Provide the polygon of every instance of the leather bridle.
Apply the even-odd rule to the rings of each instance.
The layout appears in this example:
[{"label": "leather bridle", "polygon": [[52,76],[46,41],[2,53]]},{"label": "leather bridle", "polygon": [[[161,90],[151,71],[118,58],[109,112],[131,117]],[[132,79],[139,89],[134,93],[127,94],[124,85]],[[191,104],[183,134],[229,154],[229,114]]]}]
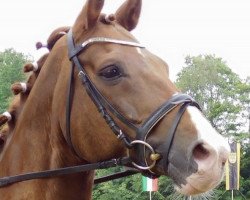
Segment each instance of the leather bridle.
[{"label": "leather bridle", "polygon": [[[72,84],[74,71],[74,67],[77,66],[78,75],[88,94],[102,116],[115,135],[123,142],[126,147],[130,149],[135,148],[136,156],[136,161],[134,161],[129,157],[125,157],[101,162],[62,168],[30,173],[7,177],[0,178],[0,187],[3,187],[7,185],[22,181],[40,178],[44,178],[82,172],[96,169],[100,169],[112,167],[120,165],[125,166],[131,165],[148,176],[158,176],[151,171],[151,170],[155,165],[157,161],[153,159],[151,164],[148,164],[146,157],[146,149],[150,151],[151,155],[156,154],[154,148],[146,141],[154,126],[158,124],[160,120],[175,108],[179,106],[180,107],[173,123],[167,134],[167,142],[165,155],[160,155],[167,160],[174,138],[177,127],[183,114],[188,106],[194,106],[200,109],[199,105],[189,95],[178,93],[174,95],[156,110],[145,120],[141,126],[137,126],[131,122],[124,116],[103,96],[92,82],[85,69],[80,62],[77,56],[84,51],[87,47],[96,43],[110,43],[114,44],[140,48],[144,48],[143,46],[135,42],[121,40],[102,37],[90,38],[80,45],[75,46],[71,29],[68,34],[68,49],[69,59],[72,64],[69,81],[66,108],[66,141],[76,155],[81,158],[80,153],[75,149],[71,139],[70,122],[71,110],[73,94],[72,89]],[[131,139],[114,120],[110,113],[131,129],[136,133],[135,139]],[[169,165],[165,163],[166,167]]]},{"label": "leather bridle", "polygon": [[[164,103],[145,120],[143,124],[139,127],[132,123],[115,108],[113,106],[99,91],[93,83],[89,77],[84,67],[80,62],[77,56],[84,51],[88,46],[98,43],[109,43],[134,47],[141,48],[145,48],[141,44],[134,42],[101,37],[90,38],[78,46],[75,46],[72,31],[71,29],[68,33],[68,50],[69,58],[72,62],[72,66],[71,77],[73,77],[73,70],[75,65],[78,71],[78,75],[88,94],[107,123],[117,137],[122,140],[126,147],[130,149],[132,148],[136,148],[137,155],[137,159],[139,163],[132,162],[133,166],[141,170],[149,170],[155,166],[156,162],[157,161],[153,161],[150,165],[147,163],[145,153],[147,149],[151,151],[151,154],[155,154],[155,151],[151,145],[146,141],[149,134],[153,127],[166,115],[175,108],[180,105],[180,108],[177,114],[174,122],[168,133],[167,153],[164,157],[168,155],[173,142],[175,132],[179,122],[182,116],[186,109],[188,105],[194,106],[200,109],[200,106],[188,95],[179,93],[174,95],[168,100]],[[133,141],[128,136],[117,124],[109,113],[110,112],[128,127],[136,132],[136,137]],[[67,124],[67,141],[74,151],[78,154],[74,148],[71,139],[70,128],[69,124],[70,118],[70,109],[71,101],[72,100],[68,99],[67,109],[68,111],[66,115],[68,123]],[[71,79],[69,82],[69,88],[68,97],[70,97],[71,83]]]}]

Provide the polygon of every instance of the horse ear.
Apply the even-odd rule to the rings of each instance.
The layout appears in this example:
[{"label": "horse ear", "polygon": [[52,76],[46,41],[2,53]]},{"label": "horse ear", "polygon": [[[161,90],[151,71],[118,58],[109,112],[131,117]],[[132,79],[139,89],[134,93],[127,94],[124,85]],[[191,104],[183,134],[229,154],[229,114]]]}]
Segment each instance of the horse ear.
[{"label": "horse ear", "polygon": [[98,19],[101,12],[102,8],[104,4],[104,0],[87,0],[87,1],[81,12],[77,18],[74,26],[81,29],[85,29],[85,30],[89,29],[94,26]]},{"label": "horse ear", "polygon": [[133,30],[136,26],[138,22],[140,15],[142,3],[142,0],[126,0],[123,4],[117,11],[115,15],[116,17],[117,22],[129,31]]}]

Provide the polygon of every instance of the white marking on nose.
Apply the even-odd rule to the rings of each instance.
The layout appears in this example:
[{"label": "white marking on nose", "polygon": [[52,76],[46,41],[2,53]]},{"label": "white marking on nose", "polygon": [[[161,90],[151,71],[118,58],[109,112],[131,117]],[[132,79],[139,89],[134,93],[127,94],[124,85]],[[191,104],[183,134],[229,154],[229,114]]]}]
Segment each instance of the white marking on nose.
[{"label": "white marking on nose", "polygon": [[191,119],[197,130],[198,134],[198,139],[203,141],[206,143],[215,150],[216,150],[217,153],[220,153],[221,148],[225,148],[226,151],[230,152],[230,148],[228,143],[225,138],[224,138],[214,129],[210,123],[202,114],[196,107],[189,106],[187,109],[187,110],[191,117]]}]

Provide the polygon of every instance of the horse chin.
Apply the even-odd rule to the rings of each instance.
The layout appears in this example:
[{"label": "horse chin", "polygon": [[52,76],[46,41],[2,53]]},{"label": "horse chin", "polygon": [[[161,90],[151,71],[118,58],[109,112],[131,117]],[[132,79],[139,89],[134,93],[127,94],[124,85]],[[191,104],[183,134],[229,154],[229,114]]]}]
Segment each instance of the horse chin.
[{"label": "horse chin", "polygon": [[203,195],[212,190],[219,185],[224,175],[224,168],[219,166],[215,164],[212,167],[206,168],[204,166],[198,165],[197,171],[196,171],[192,173],[187,173],[188,170],[182,169],[180,169],[176,167],[171,163],[169,163],[168,173],[167,176],[168,176],[172,179],[175,186],[175,190],[182,195],[191,196]]},{"label": "horse chin", "polygon": [[185,185],[181,185],[181,187],[180,187],[176,185],[175,186],[175,190],[179,193],[183,195],[192,196],[196,195],[200,195],[204,193],[205,193],[205,191],[201,191],[190,184],[188,183]]},{"label": "horse chin", "polygon": [[176,185],[175,187],[176,191],[184,195],[191,196],[195,196],[204,194],[212,190],[221,182],[221,178],[216,178],[212,181],[206,181],[204,177],[195,174],[193,175],[192,175],[186,179],[186,184],[182,184],[179,186]]}]

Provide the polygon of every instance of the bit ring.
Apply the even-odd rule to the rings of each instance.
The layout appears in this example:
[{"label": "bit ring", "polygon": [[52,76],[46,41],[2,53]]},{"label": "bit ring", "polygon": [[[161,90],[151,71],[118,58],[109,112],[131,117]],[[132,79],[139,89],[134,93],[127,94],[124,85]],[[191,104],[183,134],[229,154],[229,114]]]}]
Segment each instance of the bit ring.
[{"label": "bit ring", "polygon": [[[148,148],[151,152],[151,154],[155,154],[155,152],[152,146],[149,144],[141,140],[135,140],[130,143],[132,145],[138,144],[141,144]],[[156,160],[153,160],[153,163],[151,165],[147,166],[141,166],[137,164],[134,162],[132,162],[133,166],[139,169],[144,170],[148,170],[152,169],[155,165],[156,164]]]}]

